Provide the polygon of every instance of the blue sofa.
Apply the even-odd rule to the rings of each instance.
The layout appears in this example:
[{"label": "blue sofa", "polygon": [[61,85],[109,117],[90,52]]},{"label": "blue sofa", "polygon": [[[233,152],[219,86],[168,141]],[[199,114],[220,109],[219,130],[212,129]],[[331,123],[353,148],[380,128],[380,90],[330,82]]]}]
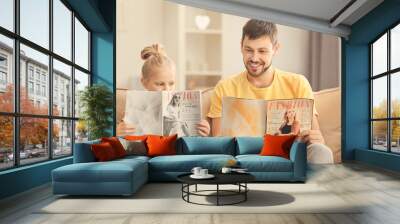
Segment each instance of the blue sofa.
[{"label": "blue sofa", "polygon": [[217,172],[230,160],[234,158],[242,168],[247,168],[249,172],[255,176],[256,181],[265,182],[285,181],[290,182],[304,182],[306,178],[306,148],[303,142],[293,142],[290,153],[290,159],[273,156],[258,156],[263,145],[263,137],[239,137],[235,138],[225,137],[184,137],[178,139],[176,145],[177,155],[152,157],[142,156],[128,156],[121,159],[104,162],[96,162],[89,145],[100,142],[96,141],[75,144],[74,163],[56,169],[52,171],[53,194],[84,195],[132,195],[146,182],[175,181],[178,175],[189,172],[194,167],[199,166],[208,169],[212,172]]}]

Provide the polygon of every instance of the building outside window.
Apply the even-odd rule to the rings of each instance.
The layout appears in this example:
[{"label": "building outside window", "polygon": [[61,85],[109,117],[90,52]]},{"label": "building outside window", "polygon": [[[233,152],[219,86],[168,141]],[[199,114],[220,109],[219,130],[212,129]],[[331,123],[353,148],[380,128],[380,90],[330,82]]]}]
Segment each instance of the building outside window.
[{"label": "building outside window", "polygon": [[36,80],[39,81],[40,81],[40,70],[37,69],[36,72]]},{"label": "building outside window", "polygon": [[[91,72],[89,68],[90,33],[86,26],[75,16],[75,12],[61,0],[48,0],[37,0],[33,1],[19,1],[19,12],[9,11],[16,21],[20,21],[17,28],[6,32],[0,29],[0,97],[13,97],[6,101],[11,105],[3,105],[4,101],[0,101],[0,122],[5,132],[0,132],[0,158],[6,158],[0,161],[0,170],[8,169],[28,164],[36,163],[55,158],[72,155],[74,141],[86,140],[86,127],[78,124],[79,116],[70,105],[79,101],[78,93],[82,85],[89,85],[89,82],[81,83],[82,78],[89,80]],[[17,77],[20,81],[20,91],[19,98],[14,98],[14,88],[1,90],[1,84],[10,85],[15,88],[13,69],[16,64],[13,60],[14,53],[18,55],[20,67]],[[73,92],[71,88],[64,88],[75,84],[81,86]],[[50,78],[53,78],[53,89],[49,90]],[[14,125],[18,125],[19,132],[14,135]],[[18,113],[13,110],[15,104],[21,109]],[[33,139],[31,133],[43,133]],[[63,103],[57,106],[61,93]],[[54,55],[63,58],[62,62],[57,60]],[[15,51],[15,44],[19,44],[19,51]],[[55,104],[50,108],[51,98]],[[13,9],[13,5],[10,6],[2,9]],[[78,77],[74,79],[74,73],[79,73]],[[85,45],[88,49],[78,49]],[[3,4],[10,4],[14,1],[8,1]],[[48,43],[53,42],[53,49]],[[12,108],[5,112],[4,108]],[[75,55],[74,62],[71,55]],[[64,82],[61,86],[59,80]],[[50,30],[49,24],[53,24]],[[13,155],[15,149],[17,154]],[[43,12],[37,15],[38,11]],[[76,43],[74,48],[72,43]],[[49,71],[54,71],[51,75]],[[18,161],[14,157],[19,157]]]},{"label": "building outside window", "polygon": [[36,95],[40,96],[39,95],[41,94],[40,89],[40,84],[36,84]]},{"label": "building outside window", "polygon": [[397,24],[389,29],[370,44],[371,66],[370,82],[371,90],[371,114],[370,118],[371,128],[371,149],[376,150],[394,153],[400,153],[400,93],[399,89],[400,83],[400,24]]},{"label": "building outside window", "polygon": [[0,54],[0,71],[1,71],[7,74],[7,56],[3,54]]},{"label": "building outside window", "polygon": [[42,78],[42,83],[46,83],[46,76],[48,76],[44,73],[43,72],[41,76]]},{"label": "building outside window", "polygon": [[53,95],[53,102],[54,106],[57,106],[58,104],[58,91],[59,90],[55,89]]},{"label": "building outside window", "polygon": [[3,71],[0,70],[0,91],[2,92],[6,91],[7,83],[7,74]]},{"label": "building outside window", "polygon": [[29,81],[28,84],[28,93],[30,94],[34,94],[34,85],[32,81]]},{"label": "building outside window", "polygon": [[34,78],[34,70],[32,66],[29,66],[28,75],[29,73],[29,79],[33,80]]},{"label": "building outside window", "polygon": [[7,60],[7,56],[3,54],[0,54],[0,91],[4,92],[6,90],[7,84],[7,64],[8,64]]},{"label": "building outside window", "polygon": [[0,72],[0,84],[5,85],[7,84],[7,74],[5,72],[1,71]]},{"label": "building outside window", "polygon": [[42,96],[46,97],[46,86],[42,85]]},{"label": "building outside window", "polygon": [[6,69],[7,67],[7,56],[3,54],[0,54],[0,68],[2,68]]}]

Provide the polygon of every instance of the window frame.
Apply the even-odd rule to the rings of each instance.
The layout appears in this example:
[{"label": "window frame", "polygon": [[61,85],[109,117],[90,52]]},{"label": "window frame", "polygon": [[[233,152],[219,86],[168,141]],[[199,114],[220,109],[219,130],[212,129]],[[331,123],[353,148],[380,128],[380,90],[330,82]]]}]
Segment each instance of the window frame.
[{"label": "window frame", "polygon": [[[397,21],[374,39],[368,44],[369,50],[369,127],[369,149],[375,151],[384,152],[398,155],[400,152],[396,152],[392,151],[392,121],[400,121],[400,117],[392,117],[392,102],[391,93],[392,89],[391,82],[392,76],[399,72],[400,72],[400,67],[395,68],[391,69],[391,50],[392,52],[391,43],[391,33],[392,29],[400,25],[400,21]],[[373,81],[377,79],[382,77],[386,77],[387,95],[387,103],[386,107],[387,113],[385,118],[373,118]],[[387,56],[387,63],[385,72],[374,75],[373,72],[373,44],[386,34],[387,36],[387,50],[386,54]],[[374,148],[374,143],[373,122],[377,121],[387,121],[386,128],[386,136],[387,134],[386,143],[386,151]]]},{"label": "window frame", "polygon": [[[12,117],[13,121],[13,166],[0,168],[0,172],[25,166],[41,163],[52,160],[73,156],[75,139],[75,130],[76,122],[80,118],[75,116],[75,108],[71,107],[71,114],[64,116],[53,115],[53,78],[54,74],[53,63],[53,59],[65,64],[71,67],[71,104],[74,105],[76,92],[74,87],[75,77],[75,68],[89,76],[88,86],[92,86],[91,51],[92,48],[91,43],[92,31],[78,14],[72,8],[65,0],[59,0],[71,13],[70,24],[71,22],[71,58],[68,59],[54,52],[53,26],[54,22],[53,11],[53,0],[48,0],[49,6],[49,45],[48,49],[27,39],[20,35],[20,0],[14,0],[13,3],[14,16],[13,21],[14,30],[12,31],[0,26],[0,34],[13,40],[13,54],[11,74],[14,80],[13,107],[13,112],[4,112],[0,111],[0,116],[8,117]],[[21,43],[22,44],[48,56],[49,62],[48,61],[47,81],[45,89],[45,94],[48,98],[48,111],[46,115],[21,113],[20,108],[20,63],[21,65],[20,47]],[[43,118],[47,119],[48,127],[47,146],[48,156],[37,162],[21,164],[20,153],[20,118]],[[54,150],[53,141],[53,122],[57,120],[71,121],[71,154],[58,156],[53,155]],[[75,63],[75,18],[79,21],[88,32],[88,70]],[[39,80],[35,79],[37,70],[33,66],[33,79],[30,78],[29,70],[31,67],[27,62],[27,67],[26,82],[32,81],[34,86],[34,92],[36,92],[35,86],[38,82],[42,85],[41,75],[43,71],[39,72]],[[41,93],[37,96],[43,97]]]}]

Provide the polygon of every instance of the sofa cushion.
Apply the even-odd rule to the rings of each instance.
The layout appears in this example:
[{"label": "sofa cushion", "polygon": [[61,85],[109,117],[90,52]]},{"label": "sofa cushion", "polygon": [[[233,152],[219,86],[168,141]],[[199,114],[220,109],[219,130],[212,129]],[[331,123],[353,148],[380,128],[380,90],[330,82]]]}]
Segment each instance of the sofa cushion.
[{"label": "sofa cushion", "polygon": [[258,154],[260,153],[263,146],[263,138],[261,137],[236,137],[236,143],[237,141],[236,148],[236,155],[251,154]]},{"label": "sofa cushion", "polygon": [[126,157],[115,160],[112,162],[128,162],[128,163],[132,161],[136,160],[144,162],[149,162],[147,161],[151,158],[146,156],[132,155],[128,155],[130,156],[126,156]]},{"label": "sofa cushion", "polygon": [[293,163],[289,160],[282,157],[275,156],[271,156],[249,155],[239,155],[235,157],[238,161],[241,168],[247,168],[249,172],[292,172],[293,170]]},{"label": "sofa cushion", "polygon": [[192,167],[202,167],[208,169],[213,172],[219,171],[227,162],[227,161],[231,159],[236,159],[230,155],[224,155],[206,154],[204,155],[185,155],[163,156],[155,157],[149,160],[149,170],[153,172],[156,171],[171,172],[169,171],[180,172],[191,172]]},{"label": "sofa cushion", "polygon": [[235,145],[234,138],[228,137],[182,137],[180,143],[182,147],[178,147],[181,151],[177,154],[193,155],[206,154],[217,154],[234,155],[235,151]]},{"label": "sofa cushion", "polygon": [[144,172],[146,166],[147,166],[146,162],[139,160],[123,161],[125,160],[114,160],[116,161],[103,162],[81,163],[72,164],[60,167],[52,171],[53,177],[53,181],[64,182],[128,182],[132,181],[132,177],[134,172],[143,172],[143,176],[148,174]]},{"label": "sofa cushion", "polygon": [[91,145],[94,144],[99,144],[100,142],[100,140],[94,140],[92,141],[75,143],[74,151],[73,156],[73,162],[75,163],[94,162],[96,161],[96,157],[95,159],[93,152],[91,150]]}]

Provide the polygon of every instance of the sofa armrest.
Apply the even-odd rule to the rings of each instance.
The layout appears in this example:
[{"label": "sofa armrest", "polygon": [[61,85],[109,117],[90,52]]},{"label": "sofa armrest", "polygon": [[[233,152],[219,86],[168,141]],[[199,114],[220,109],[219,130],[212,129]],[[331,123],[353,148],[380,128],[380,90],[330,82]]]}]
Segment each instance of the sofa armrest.
[{"label": "sofa armrest", "polygon": [[290,152],[290,159],[293,163],[294,168],[293,173],[293,177],[295,181],[304,181],[306,180],[307,160],[307,156],[306,147],[305,143],[299,141],[295,141],[292,145]]},{"label": "sofa armrest", "polygon": [[96,144],[100,142],[99,140],[94,140],[96,141],[85,142],[79,143],[75,143],[74,146],[73,159],[73,163],[78,163],[95,162],[96,160],[91,150],[91,146],[92,144]]}]

